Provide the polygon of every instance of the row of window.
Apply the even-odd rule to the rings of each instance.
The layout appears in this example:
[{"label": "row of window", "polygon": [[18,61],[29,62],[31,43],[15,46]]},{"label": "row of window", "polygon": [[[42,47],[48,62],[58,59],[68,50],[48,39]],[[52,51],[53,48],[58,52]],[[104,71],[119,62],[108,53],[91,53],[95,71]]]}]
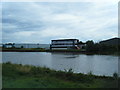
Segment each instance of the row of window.
[{"label": "row of window", "polygon": [[53,42],[51,43],[56,44],[59,43],[57,44],[62,43],[74,43],[70,41],[71,42]]},{"label": "row of window", "polygon": [[57,43],[51,45],[75,45],[72,43],[64,43],[56,44]]},{"label": "row of window", "polygon": [[70,46],[74,46],[72,45],[52,45],[52,47],[60,47],[65,46],[63,47],[67,46],[65,47]]}]

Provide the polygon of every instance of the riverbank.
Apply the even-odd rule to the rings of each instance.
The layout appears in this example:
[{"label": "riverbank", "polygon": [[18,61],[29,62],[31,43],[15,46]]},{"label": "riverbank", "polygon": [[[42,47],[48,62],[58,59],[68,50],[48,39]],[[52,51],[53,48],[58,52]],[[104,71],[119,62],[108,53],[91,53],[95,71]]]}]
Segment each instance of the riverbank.
[{"label": "riverbank", "polygon": [[16,64],[12,64],[9,62],[2,64],[2,68],[3,72],[2,71],[3,77],[2,75],[3,84],[3,88],[117,88],[118,80],[117,82],[117,78],[114,74],[114,77],[98,76],[92,75],[92,73],[87,74],[87,75],[79,73],[80,74],[76,74],[72,72],[72,69],[69,70],[64,72],[62,71],[57,71],[48,69],[50,68],[42,67],[38,67],[26,65]]},{"label": "riverbank", "polygon": [[69,50],[52,50],[48,49],[34,48],[5,48],[0,51],[5,52],[51,52],[55,53],[53,52],[58,53],[62,53],[60,52],[64,53],[68,52],[66,53],[76,53],[81,54],[92,55],[96,55],[94,54],[99,55],[113,55],[120,56],[120,52],[88,52],[84,50],[71,50],[73,49]]},{"label": "riverbank", "polygon": [[45,49],[37,48],[4,48],[0,51],[5,52],[46,52],[46,50]]}]

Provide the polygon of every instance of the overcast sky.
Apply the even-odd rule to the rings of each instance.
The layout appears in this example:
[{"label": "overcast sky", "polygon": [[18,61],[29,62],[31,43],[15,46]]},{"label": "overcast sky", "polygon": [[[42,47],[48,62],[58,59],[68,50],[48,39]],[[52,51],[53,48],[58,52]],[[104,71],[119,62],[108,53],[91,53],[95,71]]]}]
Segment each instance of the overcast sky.
[{"label": "overcast sky", "polygon": [[118,37],[118,3],[108,2],[107,3],[101,2],[74,2],[69,3],[67,2],[25,2],[4,2],[2,6],[2,32],[3,38],[2,36],[3,43],[13,42],[16,43],[50,43],[51,38],[52,39],[73,38],[79,39],[79,40],[84,42],[88,40],[93,40],[96,42],[107,39],[115,37]]}]

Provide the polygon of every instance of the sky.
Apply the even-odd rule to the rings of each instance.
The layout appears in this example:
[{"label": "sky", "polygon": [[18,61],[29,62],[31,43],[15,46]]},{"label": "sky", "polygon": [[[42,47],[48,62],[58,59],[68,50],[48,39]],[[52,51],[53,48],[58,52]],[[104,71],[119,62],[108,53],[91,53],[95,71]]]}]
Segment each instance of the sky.
[{"label": "sky", "polygon": [[103,2],[6,2],[2,3],[2,42],[5,43],[11,43],[9,42],[16,43],[34,43],[49,44],[52,39],[67,39],[71,38],[74,39],[78,39],[81,41],[85,42],[89,40],[93,40],[93,41],[97,42],[111,38],[118,37],[118,3],[108,2],[107,3]]}]

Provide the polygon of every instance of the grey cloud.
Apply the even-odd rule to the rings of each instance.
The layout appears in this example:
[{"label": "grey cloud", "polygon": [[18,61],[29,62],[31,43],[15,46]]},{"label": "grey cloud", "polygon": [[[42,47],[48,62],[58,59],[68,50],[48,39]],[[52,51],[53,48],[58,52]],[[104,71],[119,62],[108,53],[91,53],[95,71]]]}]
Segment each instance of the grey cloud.
[{"label": "grey cloud", "polygon": [[[106,38],[116,36],[117,31],[116,28],[116,24],[117,24],[116,20],[114,20],[112,19],[116,17],[117,12],[118,11],[114,10],[118,8],[111,3],[104,5],[106,4],[100,3],[102,4],[96,3],[98,4],[92,3],[44,3],[35,3],[31,2],[33,3],[6,3],[3,9],[3,26],[4,40],[5,42],[8,41],[20,42],[21,40],[24,42],[30,42],[34,41],[35,42],[39,42],[40,39],[44,39],[43,43],[47,43],[48,42],[52,39],[63,38],[77,38],[81,40],[89,40],[87,39],[99,40],[103,38]],[[108,33],[104,34],[103,32],[106,31],[106,29]],[[25,39],[24,40],[22,39],[21,38],[21,37]],[[115,22],[116,23],[111,23],[111,22]],[[111,31],[114,30],[115,32]],[[26,35],[26,36],[24,35],[25,33]],[[12,38],[15,37],[17,38]]]}]

